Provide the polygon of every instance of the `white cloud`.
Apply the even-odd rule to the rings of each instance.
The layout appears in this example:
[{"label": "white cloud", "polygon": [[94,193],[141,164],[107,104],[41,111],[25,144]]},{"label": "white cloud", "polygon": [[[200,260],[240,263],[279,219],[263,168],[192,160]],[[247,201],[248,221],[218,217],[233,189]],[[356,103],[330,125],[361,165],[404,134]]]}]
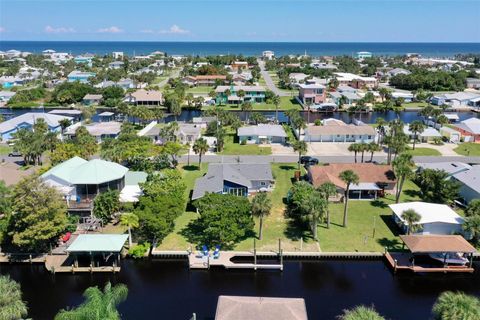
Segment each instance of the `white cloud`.
[{"label": "white cloud", "polygon": [[0,27],[0,33],[6,32],[6,29],[4,27]]},{"label": "white cloud", "polygon": [[174,24],[167,30],[160,30],[159,33],[162,34],[187,34],[191,32],[188,30],[183,29],[178,26],[179,25]]},{"label": "white cloud", "polygon": [[98,29],[97,32],[100,33],[120,33],[124,31],[118,27],[114,26],[110,26],[112,27],[102,28]]},{"label": "white cloud", "polygon": [[49,25],[47,25],[44,30],[47,33],[52,33],[56,34],[61,33],[74,33],[75,31],[73,28],[69,27],[58,27],[56,28]]},{"label": "white cloud", "polygon": [[149,34],[153,34],[154,32],[154,30],[150,29],[146,29],[139,31],[142,33]]}]

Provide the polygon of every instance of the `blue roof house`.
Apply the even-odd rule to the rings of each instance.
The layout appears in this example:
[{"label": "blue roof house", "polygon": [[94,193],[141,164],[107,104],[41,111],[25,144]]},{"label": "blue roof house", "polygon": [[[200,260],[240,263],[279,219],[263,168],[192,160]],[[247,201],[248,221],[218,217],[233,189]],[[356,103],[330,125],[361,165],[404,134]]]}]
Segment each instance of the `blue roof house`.
[{"label": "blue roof house", "polygon": [[63,116],[45,113],[26,113],[16,117],[0,123],[0,135],[1,141],[8,141],[14,138],[12,135],[20,129],[24,129],[31,130],[33,126],[39,119],[43,119],[47,123],[49,131],[54,132],[61,132],[60,120],[67,119],[72,121],[72,117]]}]

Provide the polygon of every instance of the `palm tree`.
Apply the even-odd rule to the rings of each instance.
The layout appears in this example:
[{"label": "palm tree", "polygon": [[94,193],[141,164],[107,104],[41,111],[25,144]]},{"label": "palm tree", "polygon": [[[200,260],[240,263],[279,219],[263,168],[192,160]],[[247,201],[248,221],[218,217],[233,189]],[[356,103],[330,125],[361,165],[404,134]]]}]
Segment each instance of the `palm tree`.
[{"label": "palm tree", "polygon": [[327,210],[327,205],[325,199],[316,191],[312,191],[301,205],[302,209],[307,215],[307,219],[310,225],[314,240],[318,241],[318,233],[317,231],[318,227],[318,223],[324,220],[324,217]]},{"label": "palm tree", "polygon": [[246,94],[244,90],[239,90],[236,94],[240,99],[239,101],[243,100],[243,98],[244,98]]},{"label": "palm tree", "polygon": [[397,178],[396,199],[396,203],[398,203],[403,187],[405,180],[413,174],[414,163],[412,159],[412,154],[403,153],[398,156],[393,162],[393,167],[395,174]]},{"label": "palm tree", "polygon": [[460,292],[445,291],[439,296],[433,307],[432,311],[435,319],[442,320],[469,320],[480,319],[480,300],[476,297]]},{"label": "palm tree", "polygon": [[359,146],[359,152],[361,152],[361,163],[364,163],[364,155],[367,150],[368,152],[368,144],[364,143],[360,143]]},{"label": "palm tree", "polygon": [[272,97],[272,102],[275,106],[275,122],[278,123],[278,108],[281,102],[280,96],[276,95]]},{"label": "palm tree", "polygon": [[407,234],[410,234],[418,230],[418,226],[419,225],[415,224],[419,222],[421,218],[419,214],[413,209],[408,209],[404,211],[403,211],[401,215],[401,217],[406,223],[408,227]]},{"label": "palm tree", "polygon": [[414,134],[413,145],[413,150],[415,150],[415,146],[417,139],[418,134],[423,132],[425,130],[425,126],[421,121],[417,120],[413,121],[409,124],[409,130]]},{"label": "palm tree", "polygon": [[379,91],[378,91],[382,101],[382,103],[384,102],[386,97],[390,94],[390,90],[388,88],[383,87],[379,88]]},{"label": "palm tree", "polygon": [[181,114],[182,108],[181,104],[180,103],[177,99],[172,99],[170,107],[170,112],[172,112],[173,113],[175,117],[175,121],[177,121],[178,116]]},{"label": "palm tree", "polygon": [[9,320],[13,320],[20,319],[27,315],[27,307],[24,301],[22,301],[22,294],[21,289],[19,284],[13,280],[8,276],[0,276],[0,319]]},{"label": "palm tree", "polygon": [[370,162],[373,162],[373,157],[375,152],[378,152],[382,150],[382,149],[379,144],[375,143],[376,142],[372,142],[368,144],[367,151],[371,153]]},{"label": "palm tree", "polygon": [[242,111],[245,113],[246,119],[247,124],[249,121],[248,117],[249,113],[253,108],[252,103],[248,101],[246,101],[242,103],[241,106]]},{"label": "palm tree", "polygon": [[300,139],[301,131],[302,129],[306,128],[306,124],[304,118],[302,117],[297,113],[297,115],[293,117],[292,122],[293,125],[295,129],[298,129],[298,136]]},{"label": "palm tree", "polygon": [[376,128],[379,134],[380,134],[379,143],[381,146],[383,143],[383,139],[385,136],[386,132],[386,128],[388,124],[388,122],[382,118],[380,117],[376,119]]},{"label": "palm tree", "polygon": [[299,140],[293,143],[293,148],[296,153],[297,151],[299,156],[298,165],[298,169],[300,169],[300,160],[301,156],[307,152],[307,144],[305,141],[301,141]]},{"label": "palm tree", "polygon": [[204,154],[208,151],[209,147],[207,141],[203,138],[199,138],[194,142],[193,149],[194,153],[199,155],[199,169],[201,165],[201,159],[203,154]]},{"label": "palm tree", "polygon": [[71,121],[69,119],[65,118],[63,119],[62,119],[58,122],[61,128],[61,134],[63,140],[63,136],[65,129],[71,125]]},{"label": "palm tree", "polygon": [[340,320],[384,320],[386,319],[379,314],[378,314],[373,307],[358,306],[351,310],[344,310],[342,315],[336,317]]},{"label": "palm tree", "polygon": [[272,205],[271,201],[266,192],[258,192],[254,197],[252,201],[252,215],[255,217],[259,218],[259,240],[262,240],[263,228],[263,218],[269,215],[272,207]]},{"label": "palm tree", "polygon": [[448,123],[449,123],[449,119],[444,115],[443,114],[439,116],[436,119],[436,123],[442,125],[442,126]]},{"label": "palm tree", "polygon": [[290,124],[292,119],[296,116],[300,116],[298,112],[294,109],[290,109],[286,111],[285,110],[285,114],[288,118],[288,123]]},{"label": "palm tree", "polygon": [[62,310],[55,316],[55,320],[82,320],[86,319],[93,320],[102,320],[106,319],[111,320],[120,320],[120,315],[117,308],[120,303],[126,300],[128,293],[127,287],[123,284],[118,284],[112,287],[109,281],[105,286],[103,292],[97,287],[90,287],[84,291],[84,296],[86,301],[76,308],[68,310]]},{"label": "palm tree", "polygon": [[347,228],[347,215],[348,201],[350,188],[351,184],[358,184],[359,182],[359,177],[354,171],[350,170],[346,170],[342,172],[341,172],[339,176],[339,177],[346,185],[344,197],[344,207],[343,226]]},{"label": "palm tree", "polygon": [[434,109],[432,105],[427,105],[419,112],[418,113],[418,114],[426,119],[432,115]]},{"label": "palm tree", "polygon": [[326,182],[319,186],[318,191],[324,196],[326,203],[326,209],[327,225],[327,229],[331,228],[330,227],[330,212],[328,208],[329,202],[329,198],[337,194],[337,189],[336,185],[330,182]]},{"label": "palm tree", "polygon": [[465,222],[462,226],[463,230],[471,237],[472,241],[472,242],[477,243],[480,238],[480,215],[476,215],[472,216],[468,216],[465,218]]},{"label": "palm tree", "polygon": [[131,249],[132,245],[132,234],[131,229],[134,228],[138,228],[139,226],[139,219],[137,215],[133,213],[123,213],[120,217],[120,224],[124,226],[127,226],[128,230],[129,238],[129,246]]},{"label": "palm tree", "polygon": [[349,145],[348,150],[348,151],[353,152],[354,152],[355,163],[357,163],[357,154],[360,150],[360,145],[356,143],[353,143]]}]

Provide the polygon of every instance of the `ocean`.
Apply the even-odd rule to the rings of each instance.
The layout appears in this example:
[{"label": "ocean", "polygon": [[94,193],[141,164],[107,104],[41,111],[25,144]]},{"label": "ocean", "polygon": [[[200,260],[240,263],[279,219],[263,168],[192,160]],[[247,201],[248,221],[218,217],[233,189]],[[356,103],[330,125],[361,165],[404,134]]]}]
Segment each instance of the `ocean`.
[{"label": "ocean", "polygon": [[165,42],[97,41],[0,41],[0,51],[6,51],[12,49],[37,53],[47,49],[74,54],[90,53],[97,54],[106,54],[115,51],[121,51],[129,55],[148,54],[155,51],[163,51],[170,55],[197,55],[202,56],[209,55],[232,54],[252,55],[259,56],[263,50],[273,50],[277,56],[292,54],[307,54],[312,56],[331,55],[352,55],[360,51],[368,51],[380,56],[402,55],[408,53],[417,53],[427,57],[452,57],[457,54],[480,53],[480,43],[381,43],[311,42]]}]

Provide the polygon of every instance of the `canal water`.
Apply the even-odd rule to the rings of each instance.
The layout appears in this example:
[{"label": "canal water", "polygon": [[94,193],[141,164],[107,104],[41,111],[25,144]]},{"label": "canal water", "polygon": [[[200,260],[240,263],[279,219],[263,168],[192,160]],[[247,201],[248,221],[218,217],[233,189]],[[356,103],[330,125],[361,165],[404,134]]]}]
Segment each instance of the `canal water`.
[{"label": "canal water", "polygon": [[[312,124],[315,119],[333,118],[340,119],[347,123],[351,123],[354,119],[362,121],[365,123],[375,123],[377,118],[382,118],[388,121],[393,120],[398,118],[405,123],[409,123],[415,120],[421,119],[417,111],[403,111],[401,112],[388,111],[384,112],[357,113],[339,112],[328,112],[310,113],[309,117],[306,112],[301,112],[306,120],[309,119]],[[0,114],[4,114],[6,118],[10,118],[16,116],[29,112],[47,112],[51,109],[40,109],[0,109]],[[194,117],[198,117],[202,115],[202,111],[196,110],[183,110],[180,116],[176,117],[178,121],[191,121]],[[457,112],[458,115],[461,121],[472,117],[476,117],[480,118],[480,113],[468,112]],[[260,111],[267,119],[275,119],[275,111]],[[288,122],[288,117],[286,117],[284,112],[280,111],[278,113],[279,121],[283,123]],[[243,111],[231,111],[238,114],[241,119],[245,121],[246,115]],[[170,122],[175,120],[174,115],[168,115],[165,119],[166,122]],[[98,120],[98,116],[93,116],[94,121]],[[103,112],[100,108],[97,112]]]},{"label": "canal water", "polygon": [[281,297],[301,297],[305,299],[309,319],[334,319],[344,308],[351,308],[359,304],[374,305],[377,310],[388,319],[429,319],[432,305],[440,293],[447,290],[463,291],[469,294],[480,296],[480,271],[470,274],[444,274],[414,275],[409,273],[393,275],[382,261],[285,261],[284,272],[274,271],[229,270],[217,269],[208,271],[202,270],[189,270],[187,262],[182,260],[145,260],[141,261],[123,260],[120,274],[61,274],[51,275],[40,265],[12,265],[0,264],[0,274],[8,274],[21,284],[24,300],[28,302],[29,316],[36,320],[45,319],[52,319],[61,308],[78,305],[83,301],[82,292],[90,286],[102,286],[108,281],[127,284],[129,291],[128,299],[120,305],[119,309],[124,319],[170,319],[188,320],[195,312],[199,320],[214,319],[217,300],[219,295],[235,295]]}]

